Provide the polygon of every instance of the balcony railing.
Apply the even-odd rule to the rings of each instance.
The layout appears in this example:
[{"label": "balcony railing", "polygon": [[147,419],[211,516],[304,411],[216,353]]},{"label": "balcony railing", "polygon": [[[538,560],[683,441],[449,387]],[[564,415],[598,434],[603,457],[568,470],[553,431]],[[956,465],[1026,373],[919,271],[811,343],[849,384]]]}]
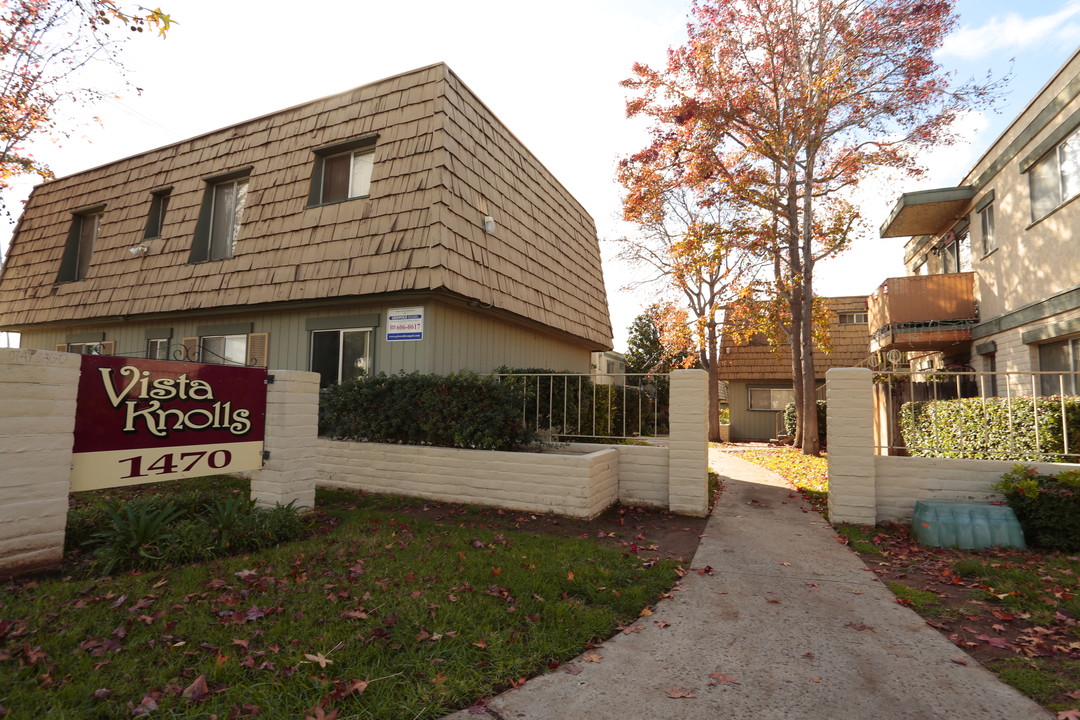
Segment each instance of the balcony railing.
[{"label": "balcony railing", "polygon": [[888,278],[868,299],[869,326],[871,331],[871,351],[894,350],[940,350],[960,342],[971,341],[971,327],[979,321],[974,295],[974,272]]}]

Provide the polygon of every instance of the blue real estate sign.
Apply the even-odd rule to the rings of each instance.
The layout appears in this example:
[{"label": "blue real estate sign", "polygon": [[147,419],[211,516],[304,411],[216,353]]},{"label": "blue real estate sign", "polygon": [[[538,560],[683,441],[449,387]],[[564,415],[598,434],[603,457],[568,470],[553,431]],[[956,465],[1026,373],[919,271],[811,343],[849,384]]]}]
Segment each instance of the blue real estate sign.
[{"label": "blue real estate sign", "polygon": [[410,341],[423,339],[423,325],[424,307],[411,307],[409,308],[393,308],[388,310],[386,341]]}]

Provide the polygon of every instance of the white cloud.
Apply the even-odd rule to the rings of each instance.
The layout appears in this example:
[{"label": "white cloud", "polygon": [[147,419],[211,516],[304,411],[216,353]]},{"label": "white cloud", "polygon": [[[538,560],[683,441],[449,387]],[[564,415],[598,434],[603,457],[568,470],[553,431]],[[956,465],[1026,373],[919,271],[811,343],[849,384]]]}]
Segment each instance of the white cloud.
[{"label": "white cloud", "polygon": [[1080,2],[1068,2],[1065,6],[1053,13],[1028,18],[1014,12],[992,17],[978,27],[964,25],[946,39],[940,52],[941,57],[955,57],[964,60],[973,60],[986,57],[997,52],[1013,52],[1048,44],[1062,44],[1075,45],[1080,39],[1080,23],[1071,20],[1080,16]]}]

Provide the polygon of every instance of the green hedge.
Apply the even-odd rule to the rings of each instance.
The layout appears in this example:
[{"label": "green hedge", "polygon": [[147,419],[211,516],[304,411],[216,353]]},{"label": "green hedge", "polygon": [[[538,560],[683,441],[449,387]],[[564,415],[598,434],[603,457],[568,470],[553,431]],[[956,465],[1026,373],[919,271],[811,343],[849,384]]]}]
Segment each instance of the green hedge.
[{"label": "green hedge", "polygon": [[[825,400],[818,400],[817,405],[819,440],[821,446],[825,447],[827,443],[827,425],[826,421],[827,413],[827,405]],[[784,420],[785,430],[787,434],[793,436],[796,430],[797,420],[796,406],[794,402],[789,402],[784,409]]]},{"label": "green hedge", "polygon": [[320,434],[336,438],[363,441],[498,450],[510,450],[534,441],[536,435],[522,424],[522,389],[493,377],[464,372],[443,376],[415,373],[369,376],[337,384],[323,391],[320,401]]},{"label": "green hedge", "polygon": [[[1014,397],[1010,401],[1005,398],[970,398],[947,400],[910,402],[903,405],[900,412],[901,431],[908,451],[912,456],[978,459],[1007,459],[1033,461],[1075,462],[1077,457],[1064,455],[1064,440],[1062,432],[1062,399],[1058,397]],[[1075,454],[1080,448],[1080,397],[1070,396],[1064,399],[1069,451]]]},{"label": "green hedge", "polygon": [[1008,505],[1014,510],[1024,532],[1025,540],[1028,544],[1046,549],[1073,552],[1080,550],[1080,471],[1066,471],[1053,476],[1039,474],[1032,468],[1017,464],[1012,471],[1003,475],[1001,481],[992,488],[1004,494]]}]

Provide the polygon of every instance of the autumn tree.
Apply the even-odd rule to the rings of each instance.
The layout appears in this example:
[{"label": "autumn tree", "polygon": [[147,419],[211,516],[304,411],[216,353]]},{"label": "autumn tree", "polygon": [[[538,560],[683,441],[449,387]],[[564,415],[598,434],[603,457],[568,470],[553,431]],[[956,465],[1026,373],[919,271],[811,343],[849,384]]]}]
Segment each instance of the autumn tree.
[{"label": "autumn tree", "polygon": [[47,165],[27,152],[25,145],[30,138],[56,133],[60,128],[63,105],[90,104],[110,94],[105,88],[80,86],[81,73],[95,63],[105,62],[122,73],[123,69],[118,50],[127,36],[150,30],[164,36],[173,20],[160,10],[108,0],[8,0],[0,6],[0,191],[7,189],[12,178],[20,174],[35,173],[46,179],[52,176]]},{"label": "autumn tree", "polygon": [[918,175],[917,152],[955,140],[950,128],[959,112],[991,101],[996,85],[971,82],[955,85],[932,57],[956,22],[953,0],[702,0],[692,5],[686,44],[669,50],[666,67],[658,70],[638,63],[624,85],[635,93],[627,105],[628,116],[643,116],[653,121],[649,145],[623,162],[622,172],[632,184],[647,188],[658,173],[673,175],[705,205],[716,198],[736,196],[759,213],[763,228],[761,249],[772,265],[772,291],[788,307],[785,331],[792,349],[792,370],[799,420],[798,440],[804,453],[818,453],[817,415],[814,409],[815,370],[812,348],[815,264],[842,251],[863,228],[847,194],[869,173],[882,168]]},{"label": "autumn tree", "polygon": [[707,203],[699,202],[693,193],[679,183],[677,174],[662,171],[651,174],[646,183],[630,166],[624,166],[619,178],[627,188],[623,204],[624,218],[637,224],[637,234],[623,238],[620,259],[651,271],[649,275],[630,286],[652,285],[670,289],[690,314],[684,326],[691,334],[699,366],[708,372],[709,440],[720,441],[718,344],[725,305],[735,301],[752,280],[758,264],[754,248],[754,229],[746,224],[747,215],[738,207],[738,201],[720,202],[714,197]]},{"label": "autumn tree", "polygon": [[670,303],[654,303],[634,319],[628,329],[628,343],[626,355],[626,368],[628,373],[667,373],[676,368],[684,368],[695,363],[696,355],[690,335],[685,311]]}]

